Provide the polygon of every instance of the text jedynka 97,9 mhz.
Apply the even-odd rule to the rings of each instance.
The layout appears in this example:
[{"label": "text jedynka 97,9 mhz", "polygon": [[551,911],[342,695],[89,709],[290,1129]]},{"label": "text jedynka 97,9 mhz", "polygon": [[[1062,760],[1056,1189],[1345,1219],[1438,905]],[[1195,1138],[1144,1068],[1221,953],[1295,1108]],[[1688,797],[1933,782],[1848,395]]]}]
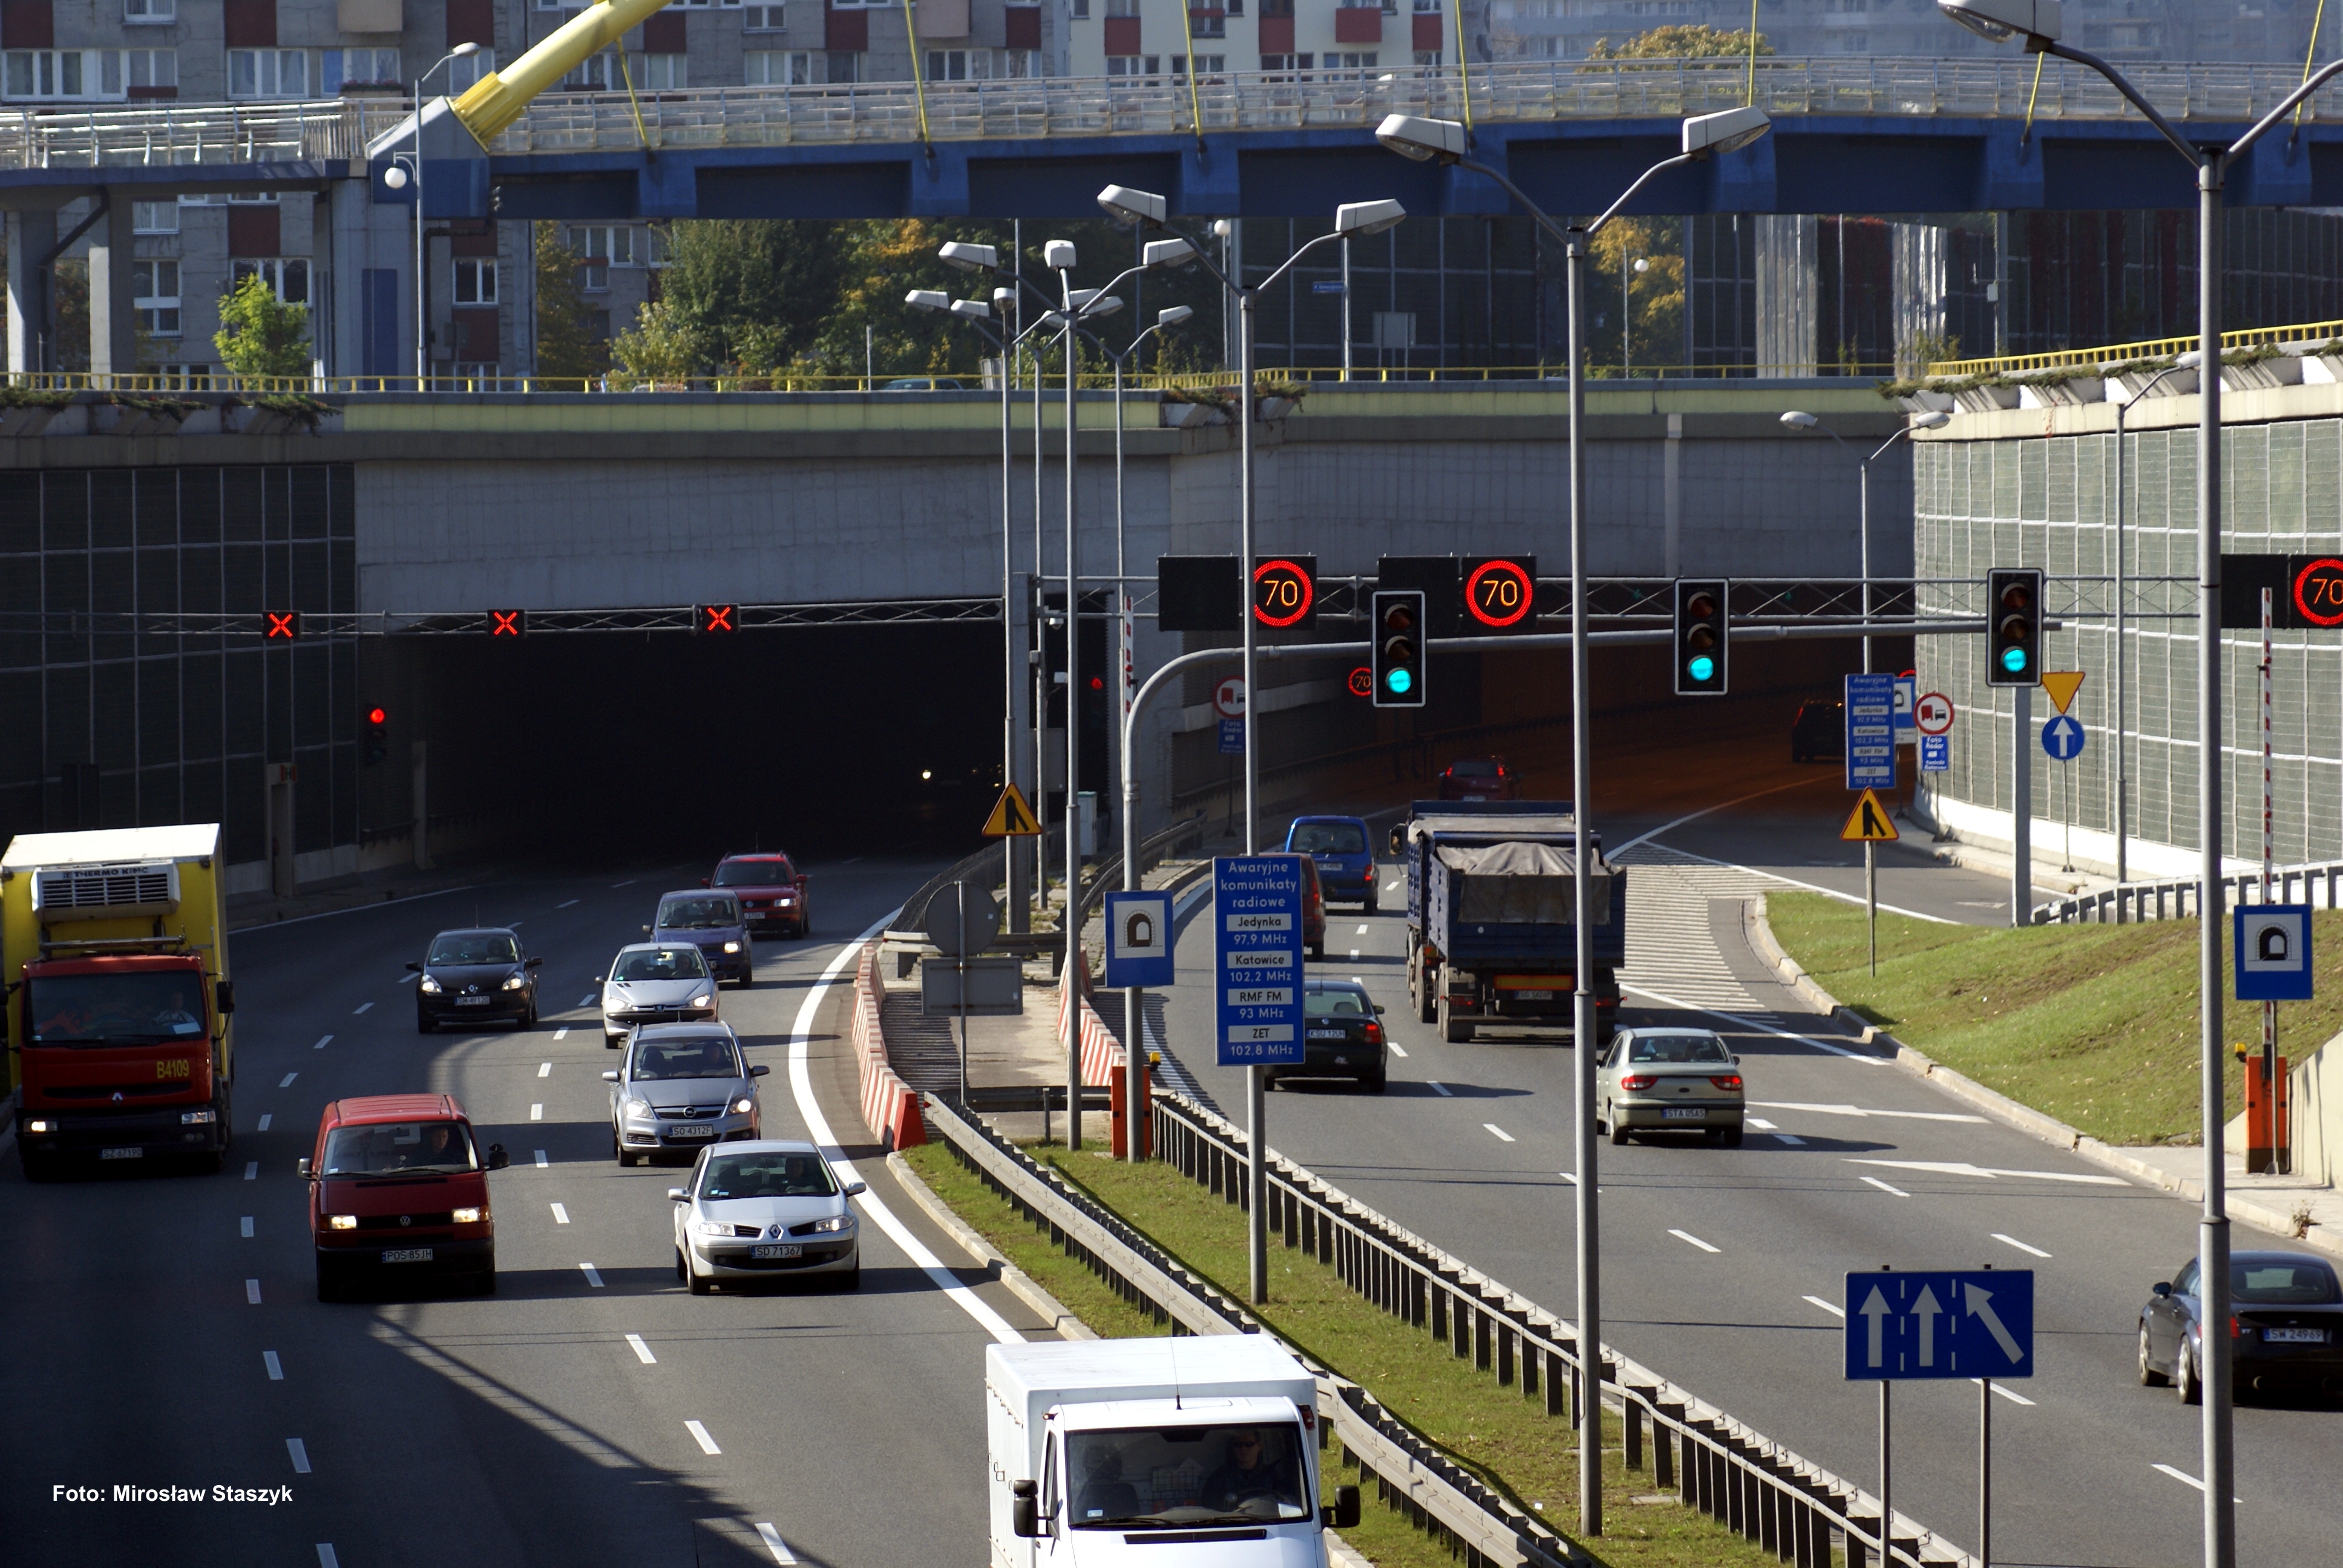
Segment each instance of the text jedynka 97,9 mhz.
[{"label": "text jedynka 97,9 mhz", "polygon": [[1290,854],[1215,859],[1214,885],[1216,1062],[1223,1066],[1298,1063],[1303,1060],[1302,1020],[1302,875],[1298,858]]}]

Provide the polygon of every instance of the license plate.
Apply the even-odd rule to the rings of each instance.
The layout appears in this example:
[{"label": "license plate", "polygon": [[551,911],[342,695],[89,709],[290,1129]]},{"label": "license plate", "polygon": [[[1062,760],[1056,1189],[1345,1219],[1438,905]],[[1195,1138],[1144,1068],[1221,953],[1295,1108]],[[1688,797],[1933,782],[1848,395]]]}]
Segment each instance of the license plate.
[{"label": "license plate", "polygon": [[434,1250],[428,1247],[392,1249],[384,1251],[381,1256],[383,1263],[426,1262],[433,1261]]},{"label": "license plate", "polygon": [[713,1130],[711,1125],[702,1124],[680,1125],[670,1129],[670,1137],[704,1138],[712,1136]]},{"label": "license plate", "polygon": [[2325,1343],[2328,1339],[2328,1331],[2318,1328],[2277,1327],[2265,1329],[2264,1336],[2267,1342],[2282,1343]]},{"label": "license plate", "polygon": [[1704,1110],[1696,1108],[1668,1108],[1662,1111],[1663,1119],[1670,1121],[1695,1121],[1704,1120],[1705,1115]]},{"label": "license plate", "polygon": [[492,998],[484,997],[461,997],[455,999],[456,1005],[465,1007],[488,1005]]},{"label": "license plate", "polygon": [[101,1149],[99,1156],[101,1160],[124,1160],[143,1158],[144,1148],[135,1147]]},{"label": "license plate", "polygon": [[1330,1040],[1340,1041],[1347,1039],[1347,1031],[1341,1030],[1314,1030],[1307,1031],[1307,1039],[1316,1040]]},{"label": "license plate", "polygon": [[802,1255],[802,1246],[792,1244],[763,1244],[751,1247],[751,1256],[755,1259],[783,1259],[797,1258]]},{"label": "license plate", "polygon": [[1509,993],[1514,998],[1523,1000],[1548,1001],[1555,999],[1556,993],[1554,990],[1522,990]]}]

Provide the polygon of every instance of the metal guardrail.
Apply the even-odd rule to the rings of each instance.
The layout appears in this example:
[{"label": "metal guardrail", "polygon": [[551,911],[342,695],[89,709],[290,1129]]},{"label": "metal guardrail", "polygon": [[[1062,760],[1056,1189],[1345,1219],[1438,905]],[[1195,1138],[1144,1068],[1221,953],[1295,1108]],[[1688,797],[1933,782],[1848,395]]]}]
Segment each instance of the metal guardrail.
[{"label": "metal guardrail", "polygon": [[[2100,367],[2151,359],[2170,359],[2199,348],[2198,338],[2176,337],[2107,347],[1931,363],[1926,373],[1933,377],[2017,373],[2066,368],[2086,371]],[[2343,338],[2343,320],[2287,326],[2236,329],[2222,334],[2223,352],[2277,344],[2320,345]]]},{"label": "metal guardrail", "polygon": [[[2202,916],[2203,900],[2201,878],[2147,883],[2125,883],[2098,891],[2036,906],[2031,916],[2033,924],[2101,923],[2123,924]],[[2334,910],[2343,905],[2343,861],[2275,869],[2270,903],[2315,902],[2319,883],[2325,884],[2325,908]],[[2261,903],[2259,872],[2220,879],[2227,908]]]},{"label": "metal guardrail", "polygon": [[[1323,129],[1369,129],[1391,111],[1465,118],[1465,85],[1454,72],[1399,71],[1235,72],[1201,79],[1043,77],[951,83],[900,81],[819,86],[701,88],[641,95],[639,112],[626,93],[558,93],[540,97],[490,145],[495,156],[622,151],[706,148]],[[1969,116],[2114,120],[2137,115],[2101,76],[2065,61],[2047,60],[2036,95],[2034,61],[2016,56],[1969,59],[1849,57],[1494,63],[1470,67],[1470,116],[1476,125],[1682,116],[1742,106],[1752,96],[1773,116]],[[403,97],[355,97],[327,102],[20,109],[0,118],[0,170],[356,159],[410,112]],[[2299,70],[2281,65],[2139,65],[2127,68],[2141,91],[2173,119],[2251,120],[2299,85]],[[2343,88],[2313,98],[2306,119],[2343,106]]]}]

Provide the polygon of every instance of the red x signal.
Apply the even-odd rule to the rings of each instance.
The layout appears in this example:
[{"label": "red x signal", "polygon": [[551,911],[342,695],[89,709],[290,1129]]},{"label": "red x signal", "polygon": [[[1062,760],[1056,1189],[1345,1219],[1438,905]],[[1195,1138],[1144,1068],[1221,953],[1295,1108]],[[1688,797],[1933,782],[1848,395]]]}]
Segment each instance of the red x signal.
[{"label": "red x signal", "polygon": [[265,640],[298,640],[300,636],[300,612],[264,612],[266,621]]},{"label": "red x signal", "polygon": [[724,634],[736,632],[739,628],[738,606],[728,605],[701,605],[698,607],[698,630],[703,634]]},{"label": "red x signal", "polygon": [[488,621],[487,629],[493,638],[518,638],[525,636],[527,610],[523,609],[493,609],[488,610]]}]

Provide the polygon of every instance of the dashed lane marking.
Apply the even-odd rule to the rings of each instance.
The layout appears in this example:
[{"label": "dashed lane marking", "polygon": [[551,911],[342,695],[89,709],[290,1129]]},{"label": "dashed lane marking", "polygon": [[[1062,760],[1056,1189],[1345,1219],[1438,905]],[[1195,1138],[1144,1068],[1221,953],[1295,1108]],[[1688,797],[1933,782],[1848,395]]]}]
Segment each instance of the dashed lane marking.
[{"label": "dashed lane marking", "polygon": [[1715,1254],[1720,1252],[1720,1249],[1700,1238],[1684,1230],[1671,1228],[1667,1233],[1707,1253]]},{"label": "dashed lane marking", "polygon": [[541,1079],[549,1077],[552,1063],[548,1061],[541,1063],[537,1076]]},{"label": "dashed lane marking", "polygon": [[543,1121],[543,1103],[533,1103],[530,1111],[530,1121],[535,1122]]},{"label": "dashed lane marking", "polygon": [[267,1376],[270,1381],[283,1381],[284,1375],[278,1353],[273,1350],[263,1352],[263,1358]]},{"label": "dashed lane marking", "polygon": [[2046,1260],[2051,1259],[2053,1254],[2004,1233],[1991,1233],[1992,1238],[2032,1256]]},{"label": "dashed lane marking", "polygon": [[338,1560],[332,1543],[320,1543],[316,1545],[319,1568],[339,1568]]},{"label": "dashed lane marking", "polygon": [[264,1113],[258,1120],[256,1131],[264,1132],[269,1131],[273,1118],[273,1113]]},{"label": "dashed lane marking", "polygon": [[1749,1117],[1745,1119],[1747,1126],[1754,1130],[1769,1132],[1775,1130],[1775,1124],[1762,1118]]},{"label": "dashed lane marking", "polygon": [[289,1088],[296,1081],[299,1075],[297,1071],[287,1073],[280,1081],[279,1089]]},{"label": "dashed lane marking", "polygon": [[757,1522],[754,1526],[762,1543],[771,1553],[777,1564],[790,1565],[798,1563],[773,1524],[769,1522]]},{"label": "dashed lane marking", "polygon": [[1775,1131],[1769,1135],[1782,1144],[1794,1147],[1804,1147],[1805,1141],[1795,1135],[1784,1132]]},{"label": "dashed lane marking", "polygon": [[252,1238],[255,1233],[255,1221],[253,1216],[247,1215],[241,1217],[240,1228],[241,1235],[246,1238]]},{"label": "dashed lane marking", "polygon": [[[1997,1382],[1990,1385],[1991,1391],[1995,1395],[2024,1407],[2034,1407],[2037,1402],[2011,1390]],[[1972,1379],[1972,1382],[1984,1387],[1983,1381]]]},{"label": "dashed lane marking", "polygon": [[1875,1118],[1926,1121],[1976,1124],[1983,1124],[1988,1120],[1984,1116],[1966,1113],[1864,1108],[1846,1103],[1749,1101],[1751,1105],[1819,1114],[1866,1119]]},{"label": "dashed lane marking", "polygon": [[593,1263],[581,1261],[579,1265],[590,1286],[597,1289],[604,1288],[604,1282],[598,1271]]},{"label": "dashed lane marking", "polygon": [[611,890],[616,890],[635,885],[637,879],[630,879],[611,885]]},{"label": "dashed lane marking", "polygon": [[549,1205],[557,1224],[566,1225],[570,1222],[564,1205],[559,1202],[554,1202]]},{"label": "dashed lane marking", "polygon": [[419,974],[410,972],[400,977],[397,982],[400,984],[413,983],[419,979]]},{"label": "dashed lane marking", "polygon": [[1806,1294],[1801,1299],[1837,1318],[1844,1319],[1845,1314],[1841,1307],[1815,1295]]},{"label": "dashed lane marking", "polygon": [[1354,934],[1363,935],[1368,934],[1370,930],[1368,925],[1363,923],[1357,926],[1356,930]]},{"label": "dashed lane marking", "polygon": [[548,1151],[540,1149],[534,1151],[534,1158],[536,1166],[541,1169],[548,1167]]},{"label": "dashed lane marking", "polygon": [[639,1334],[630,1332],[625,1335],[626,1342],[634,1352],[642,1364],[656,1364],[656,1357]]},{"label": "dashed lane marking", "polygon": [[361,1004],[354,1010],[353,1016],[361,1015],[371,1009],[375,1003],[369,1000]]},{"label": "dashed lane marking", "polygon": [[567,1026],[557,1028],[553,1038],[557,1040],[565,1040],[569,1030]]},{"label": "dashed lane marking", "polygon": [[557,910],[568,909],[574,906],[582,900],[577,899],[573,899],[556,906]]},{"label": "dashed lane marking", "polygon": [[1893,1196],[1908,1199],[1912,1194],[1876,1178],[1865,1176],[1858,1179],[1862,1181]]},{"label": "dashed lane marking", "polygon": [[699,1420],[689,1420],[683,1424],[706,1455],[719,1455],[723,1452]]},{"label": "dashed lane marking", "polygon": [[260,1304],[262,1300],[260,1281],[256,1278],[248,1278],[246,1282],[247,1302],[251,1304]]},{"label": "dashed lane marking", "polygon": [[1501,1141],[1510,1143],[1516,1141],[1513,1137],[1493,1123],[1483,1123],[1484,1129]]},{"label": "dashed lane marking", "polygon": [[1405,1050],[1395,1041],[1387,1041],[1388,1049],[1394,1054],[1403,1060],[1408,1058],[1409,1054]]},{"label": "dashed lane marking", "polygon": [[329,1033],[321,1037],[312,1049],[322,1050],[335,1038],[333,1034]]},{"label": "dashed lane marking", "polygon": [[1349,958],[1354,960],[1358,959],[1361,955],[1361,950],[1355,949],[1351,949],[1348,954]]},{"label": "dashed lane marking", "polygon": [[590,994],[586,997],[582,997],[577,1006],[580,1008],[591,1007],[595,1000],[594,996]]},{"label": "dashed lane marking", "polygon": [[297,1437],[287,1439],[287,1446],[294,1471],[298,1474],[311,1474],[311,1466],[303,1440]]},{"label": "dashed lane marking", "polygon": [[[2184,1483],[2202,1493],[2206,1489],[2205,1482],[2174,1466],[2160,1462],[2152,1464],[2153,1469]],[[2236,1498],[2235,1502],[2243,1503],[2243,1498]]]},{"label": "dashed lane marking", "polygon": [[260,1163],[256,1161],[247,1162],[245,1172],[245,1180],[249,1181],[256,1180]]},{"label": "dashed lane marking", "polygon": [[1443,1084],[1437,1081],[1427,1081],[1431,1088],[1439,1095],[1443,1097],[1453,1097],[1453,1092]]}]

